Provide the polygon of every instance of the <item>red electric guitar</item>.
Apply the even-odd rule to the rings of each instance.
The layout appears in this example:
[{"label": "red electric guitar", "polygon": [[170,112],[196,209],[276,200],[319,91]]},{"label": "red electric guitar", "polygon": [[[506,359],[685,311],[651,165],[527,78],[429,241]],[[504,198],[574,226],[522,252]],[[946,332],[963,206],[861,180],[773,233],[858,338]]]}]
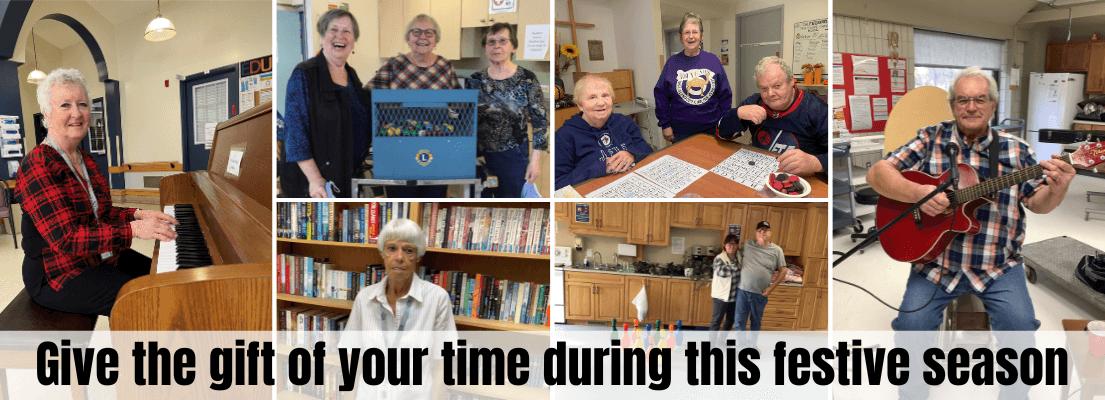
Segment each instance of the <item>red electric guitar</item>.
[{"label": "red electric guitar", "polygon": [[[946,213],[936,216],[929,216],[918,210],[887,229],[879,238],[883,248],[890,257],[898,261],[914,263],[926,263],[935,259],[943,253],[952,239],[960,233],[977,234],[981,227],[975,215],[978,208],[993,201],[987,197],[1005,188],[1043,176],[1043,166],[1037,165],[987,181],[982,181],[973,167],[960,163],[958,167],[960,178],[957,190],[947,192],[952,205]],[[1090,168],[1105,161],[1105,141],[1081,146],[1073,153],[1063,156],[1058,160]],[[877,205],[875,225],[882,227],[907,210],[913,204],[896,201],[881,195]],[[948,179],[948,172],[935,176],[916,171],[902,171],[903,176],[913,182],[925,185],[939,185]],[[952,227],[953,212],[956,213]]]}]

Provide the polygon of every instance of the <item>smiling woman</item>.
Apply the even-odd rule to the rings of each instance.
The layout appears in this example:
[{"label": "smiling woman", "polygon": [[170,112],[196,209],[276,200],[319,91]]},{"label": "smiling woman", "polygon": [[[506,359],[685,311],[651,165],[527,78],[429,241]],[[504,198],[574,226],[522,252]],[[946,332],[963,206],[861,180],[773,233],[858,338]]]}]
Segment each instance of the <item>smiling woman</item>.
[{"label": "smiling woman", "polygon": [[670,142],[677,142],[699,133],[708,132],[712,133],[717,121],[732,108],[732,94],[725,71],[718,57],[702,49],[703,26],[701,17],[693,13],[685,13],[679,28],[681,41],[685,47],[684,51],[674,55],[666,62],[654,90],[658,125],[662,130],[664,138]]}]

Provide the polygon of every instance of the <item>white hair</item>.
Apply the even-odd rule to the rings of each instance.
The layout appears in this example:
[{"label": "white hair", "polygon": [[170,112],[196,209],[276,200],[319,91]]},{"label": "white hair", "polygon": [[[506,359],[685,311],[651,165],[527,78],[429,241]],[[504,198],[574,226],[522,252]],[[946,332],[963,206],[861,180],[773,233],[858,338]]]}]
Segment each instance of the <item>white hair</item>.
[{"label": "white hair", "polygon": [[612,97],[614,95],[614,91],[611,82],[606,78],[601,75],[593,74],[588,74],[578,80],[575,84],[573,92],[574,92],[574,101],[577,105],[581,105],[581,102],[585,94],[586,85],[592,81],[602,82],[608,89]]},{"label": "white hair", "polygon": [[419,259],[424,256],[426,249],[426,244],[422,229],[413,221],[401,218],[395,219],[387,223],[378,235],[378,249],[382,256],[386,258],[385,245],[388,241],[407,242],[416,246]]},{"label": "white hair", "polygon": [[409,39],[410,31],[415,23],[420,20],[424,20],[430,22],[434,27],[436,33],[435,37],[438,43],[440,43],[442,36],[442,32],[438,23],[434,18],[426,14],[419,14],[412,19],[408,24],[406,29],[403,34],[404,41],[405,43]]},{"label": "white hair", "polygon": [[755,79],[757,80],[765,75],[767,65],[772,64],[778,64],[788,79],[793,79],[793,74],[788,63],[779,57],[773,56],[768,56],[759,61],[755,68]]},{"label": "white hair", "polygon": [[971,77],[980,77],[985,78],[988,84],[988,94],[992,102],[996,102],[999,97],[997,84],[991,73],[987,72],[976,66],[971,66],[959,72],[953,79],[950,84],[948,91],[948,101],[954,101],[957,96],[955,89],[955,87],[961,79]]},{"label": "white hair", "polygon": [[[83,88],[85,95],[85,100],[90,101],[89,96],[90,90],[86,81],[78,70],[74,69],[63,69],[59,68],[52,71],[38,84],[37,91],[37,98],[42,114],[48,117],[51,112],[51,104],[54,87],[69,84],[78,84]],[[45,126],[46,120],[43,121]]]}]

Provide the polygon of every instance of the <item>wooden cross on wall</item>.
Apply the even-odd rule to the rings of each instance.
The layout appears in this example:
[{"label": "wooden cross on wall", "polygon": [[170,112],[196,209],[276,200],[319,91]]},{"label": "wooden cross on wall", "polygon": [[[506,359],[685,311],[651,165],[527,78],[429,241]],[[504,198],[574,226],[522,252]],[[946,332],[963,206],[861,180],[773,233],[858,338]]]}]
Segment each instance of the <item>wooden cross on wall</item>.
[{"label": "wooden cross on wall", "polygon": [[[556,25],[565,25],[570,26],[571,32],[571,44],[572,44],[579,48],[579,46],[577,42],[576,27],[581,27],[592,28],[596,26],[595,24],[579,23],[574,20],[573,0],[567,0],[569,20],[567,21],[556,21]],[[577,58],[576,64],[578,72],[583,72],[578,61],[582,58],[582,48],[580,54]]]}]

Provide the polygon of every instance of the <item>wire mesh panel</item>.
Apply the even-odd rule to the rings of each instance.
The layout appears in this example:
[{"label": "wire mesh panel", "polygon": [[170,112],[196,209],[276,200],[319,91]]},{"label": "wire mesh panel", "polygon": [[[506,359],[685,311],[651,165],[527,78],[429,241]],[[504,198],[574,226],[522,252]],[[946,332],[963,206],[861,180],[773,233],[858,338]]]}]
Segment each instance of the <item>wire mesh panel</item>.
[{"label": "wire mesh panel", "polygon": [[477,90],[374,90],[372,94],[373,175],[376,179],[419,180],[454,179],[470,179],[476,177],[476,114],[478,95]]}]

